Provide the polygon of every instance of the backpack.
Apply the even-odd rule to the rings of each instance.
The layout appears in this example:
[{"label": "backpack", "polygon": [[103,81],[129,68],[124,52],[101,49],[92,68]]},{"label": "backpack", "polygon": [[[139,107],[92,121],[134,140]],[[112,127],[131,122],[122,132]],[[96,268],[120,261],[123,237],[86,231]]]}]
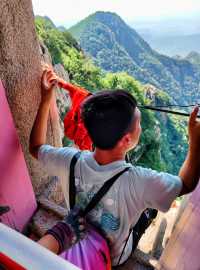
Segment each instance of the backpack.
[{"label": "backpack", "polygon": [[[111,270],[111,264],[110,253],[108,245],[106,240],[100,233],[96,228],[87,222],[87,232],[86,237],[75,244],[68,250],[62,253],[61,256],[68,261],[69,261],[83,270],[92,270],[96,269],[101,270]],[[129,169],[129,167],[127,167],[105,182],[99,190],[94,196],[82,212],[81,217],[85,217],[99,202],[108,191],[114,183],[123,173]],[[75,207],[75,198],[76,192],[74,171],[76,163],[79,158],[81,153],[79,152],[73,156],[70,166],[69,187],[69,200],[71,209]]]}]

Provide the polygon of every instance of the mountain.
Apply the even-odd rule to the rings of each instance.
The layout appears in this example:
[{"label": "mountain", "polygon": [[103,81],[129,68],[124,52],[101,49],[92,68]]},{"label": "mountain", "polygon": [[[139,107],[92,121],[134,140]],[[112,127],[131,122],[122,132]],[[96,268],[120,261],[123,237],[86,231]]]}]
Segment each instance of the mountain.
[{"label": "mountain", "polygon": [[56,28],[55,24],[53,22],[48,16],[43,16],[45,17],[38,15],[36,15],[35,17],[35,21],[36,19],[39,23],[39,21],[44,23],[46,28],[50,30],[51,29],[52,29]]},{"label": "mountain", "polygon": [[143,39],[147,41],[151,47],[160,53],[170,56],[176,55],[180,55],[184,57],[192,51],[200,52],[200,29],[199,31],[200,22],[199,13],[188,14],[184,14],[175,16],[158,18],[147,19],[143,18],[131,20],[128,24],[132,27],[141,35]]},{"label": "mountain", "polygon": [[[77,48],[78,46],[76,42],[67,31],[61,31],[52,24],[47,18],[37,17],[35,21],[38,36],[47,47],[52,58],[54,64],[60,64],[56,66],[56,70],[61,63],[69,75],[71,82],[81,86],[93,92],[103,89],[125,89],[136,97],[139,104],[149,104],[162,106],[173,102],[171,98],[164,92],[150,85],[143,86],[132,77],[124,73],[113,73],[105,72],[94,65],[81,48]],[[146,167],[150,167],[154,169],[167,171],[172,173],[177,174],[180,167],[184,159],[187,147],[186,127],[185,120],[181,121],[180,117],[160,113],[156,113],[145,109],[141,109],[142,117],[142,134],[139,146],[135,150],[130,152],[130,161]],[[60,111],[60,117],[63,119],[68,108],[68,101],[66,105],[63,98],[57,100],[57,104]],[[66,146],[70,143],[65,137],[62,142]]]},{"label": "mountain", "polygon": [[[50,52],[52,55],[52,59],[54,64],[61,62],[62,62],[64,55],[65,52],[66,54],[66,49],[64,52],[62,48],[72,48],[81,51],[81,49],[78,43],[72,35],[64,28],[62,28],[62,31],[56,28],[56,27],[49,17],[45,16],[46,17],[38,16],[39,15],[35,16],[36,27],[36,31],[37,31],[41,40],[45,41],[45,45],[49,48]],[[58,48],[55,44],[57,39],[59,41],[59,45]],[[52,41],[52,40],[56,41],[53,44]]]},{"label": "mountain", "polygon": [[194,51],[192,52],[191,52],[184,58],[189,61],[193,64],[198,65],[200,66],[200,53],[198,53]]},{"label": "mountain", "polygon": [[177,59],[168,57],[159,53],[152,49],[146,41],[132,28],[125,23],[117,14],[109,12],[96,12],[69,29],[68,30],[79,42],[81,47],[94,59],[95,63],[106,71],[117,72],[125,71],[143,83],[149,83],[160,89],[164,89],[178,103],[184,104],[200,101],[200,69],[199,67],[184,59]]},{"label": "mountain", "polygon": [[139,31],[139,32],[144,39],[150,44],[152,48],[161,53],[170,56],[174,56],[172,55],[178,54],[182,56],[186,56],[190,51],[195,51],[200,52],[200,32],[199,34],[185,35],[162,35],[155,35],[152,33]]},{"label": "mountain", "polygon": [[165,37],[176,36],[187,36],[200,33],[199,29],[200,23],[200,18],[198,12],[195,14],[191,14],[191,13],[179,15],[169,17],[147,18],[135,18],[131,20],[129,20],[128,24],[132,27],[140,34],[148,34],[152,36],[157,36],[157,37],[161,36]]},{"label": "mountain", "polygon": [[64,26],[60,26],[56,28],[62,32],[65,32],[67,30]]}]

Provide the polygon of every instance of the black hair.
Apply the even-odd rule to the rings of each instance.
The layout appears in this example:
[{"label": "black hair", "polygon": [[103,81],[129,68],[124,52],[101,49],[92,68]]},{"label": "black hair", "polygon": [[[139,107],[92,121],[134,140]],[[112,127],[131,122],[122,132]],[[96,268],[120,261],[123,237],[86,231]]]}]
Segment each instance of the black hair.
[{"label": "black hair", "polygon": [[134,116],[135,109],[137,105],[136,99],[129,93],[124,90],[105,90],[96,93],[90,96],[83,102],[81,110],[81,116],[83,120],[85,126],[94,144],[94,146],[104,150],[112,149],[117,143],[125,134],[131,130]]}]

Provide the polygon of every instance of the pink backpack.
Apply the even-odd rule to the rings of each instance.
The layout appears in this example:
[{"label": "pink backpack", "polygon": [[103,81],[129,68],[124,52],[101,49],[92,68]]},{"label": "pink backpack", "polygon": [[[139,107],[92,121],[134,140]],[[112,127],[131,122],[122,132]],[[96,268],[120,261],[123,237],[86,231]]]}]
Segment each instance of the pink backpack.
[{"label": "pink backpack", "polygon": [[[74,245],[68,250],[62,253],[61,256],[68,261],[69,261],[83,270],[111,270],[111,264],[110,253],[108,245],[105,239],[96,228],[89,224],[88,225],[86,237]],[[93,197],[80,216],[84,217],[97,205],[102,198],[112,186],[119,176],[130,168],[127,167],[116,175],[111,178],[112,179],[107,180],[97,193]],[[69,194],[70,208],[73,208],[75,205],[75,201],[76,189],[75,184],[74,169],[77,161],[80,156],[80,151],[73,156],[70,166],[69,189]]]}]

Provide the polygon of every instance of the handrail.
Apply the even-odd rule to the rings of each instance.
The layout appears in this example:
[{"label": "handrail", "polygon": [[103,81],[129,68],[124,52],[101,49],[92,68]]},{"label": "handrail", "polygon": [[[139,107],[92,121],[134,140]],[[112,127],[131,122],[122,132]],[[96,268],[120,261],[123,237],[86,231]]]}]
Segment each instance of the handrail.
[{"label": "handrail", "polygon": [[79,268],[73,265],[69,262],[51,252],[45,248],[21,234],[1,223],[0,224],[0,252],[8,257],[15,262],[23,267],[28,270],[42,270],[46,269],[51,270],[78,270]]},{"label": "handrail", "polygon": [[[163,109],[158,106],[141,105],[140,105],[137,106],[141,109],[144,109],[156,111],[167,113],[175,114],[176,115],[185,116],[189,117],[190,115],[189,113],[179,112],[181,111],[176,111],[165,109]],[[200,115],[197,115],[197,118],[200,118]]]}]

